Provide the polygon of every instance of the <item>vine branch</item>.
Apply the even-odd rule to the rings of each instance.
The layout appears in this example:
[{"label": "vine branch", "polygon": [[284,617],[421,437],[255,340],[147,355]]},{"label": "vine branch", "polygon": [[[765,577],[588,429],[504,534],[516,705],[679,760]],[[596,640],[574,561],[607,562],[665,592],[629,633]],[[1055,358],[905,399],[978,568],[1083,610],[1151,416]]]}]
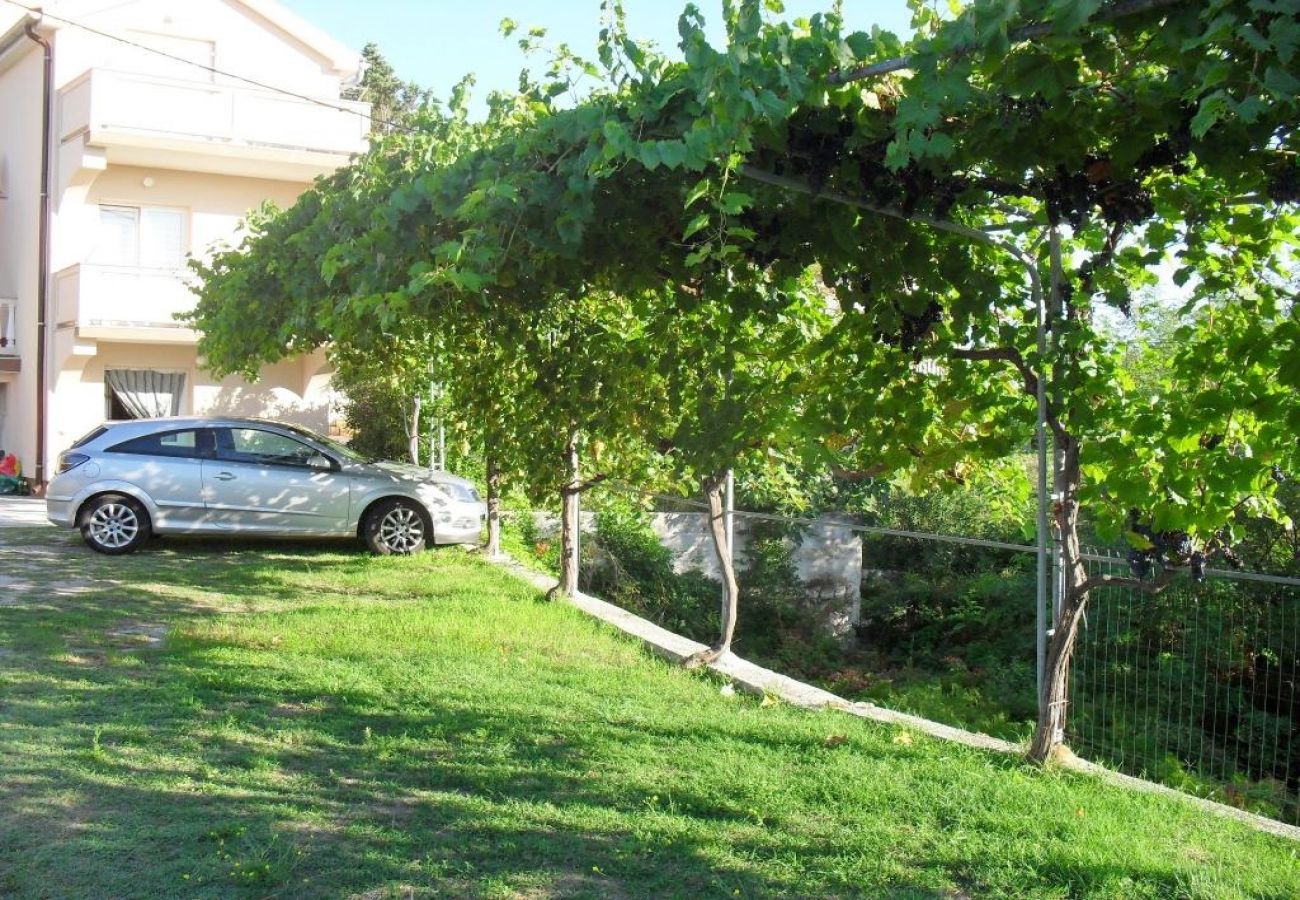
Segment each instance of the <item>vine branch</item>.
[{"label": "vine branch", "polygon": [[1154,579],[1141,579],[1130,576],[1121,576],[1102,574],[1091,576],[1078,585],[1075,592],[1079,595],[1085,595],[1095,589],[1105,587],[1126,587],[1135,589],[1146,594],[1156,594],[1168,587],[1176,575],[1176,570],[1166,568]]},{"label": "vine branch", "polygon": [[742,176],[759,182],[809,195],[816,198],[828,200],[897,219],[925,224],[939,230],[960,235],[988,245],[1006,247],[1005,242],[991,236],[983,231],[948,220],[934,218],[921,214],[908,214],[900,210],[876,205],[857,198],[831,191],[817,190],[803,181],[764,170],[749,164],[742,164],[738,170]]},{"label": "vine branch", "polygon": [[571,494],[580,494],[598,485],[612,477],[610,473],[601,473],[581,482],[563,485],[560,489],[561,493],[566,495]]},{"label": "vine branch", "polygon": [[1004,361],[1009,363],[1018,371],[1024,382],[1025,391],[1031,395],[1036,395],[1038,386],[1038,378],[1025,361],[1022,354],[1016,349],[1011,347],[999,347],[995,348],[969,349],[955,349],[948,351],[951,358],[975,361]]}]

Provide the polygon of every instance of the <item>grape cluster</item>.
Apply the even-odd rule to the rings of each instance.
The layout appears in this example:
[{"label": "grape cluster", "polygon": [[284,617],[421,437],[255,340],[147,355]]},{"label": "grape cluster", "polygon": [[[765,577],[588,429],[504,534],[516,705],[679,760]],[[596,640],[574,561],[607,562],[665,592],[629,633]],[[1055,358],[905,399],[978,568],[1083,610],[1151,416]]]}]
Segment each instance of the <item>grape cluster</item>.
[{"label": "grape cluster", "polygon": [[1228,545],[1227,536],[1224,532],[1217,533],[1208,544],[1201,546],[1185,531],[1157,531],[1140,521],[1139,512],[1135,509],[1130,511],[1129,530],[1145,538],[1149,546],[1145,549],[1130,549],[1127,559],[1131,574],[1138,579],[1144,579],[1157,569],[1161,571],[1186,567],[1193,581],[1197,583],[1204,582],[1210,550],[1216,550],[1231,568],[1240,568],[1242,563]]},{"label": "grape cluster", "polygon": [[943,316],[943,308],[938,302],[932,300],[920,314],[901,313],[901,324],[898,332],[894,335],[878,335],[879,338],[887,343],[894,344],[904,351],[911,351],[932,331],[933,327],[941,321]]},{"label": "grape cluster", "polygon": [[932,332],[935,325],[943,320],[945,310],[939,302],[932,300],[919,312],[910,312],[894,305],[891,310],[884,309],[878,298],[872,298],[873,284],[870,275],[853,272],[834,272],[824,268],[822,274],[823,283],[834,291],[842,309],[849,310],[859,308],[879,313],[886,318],[891,311],[898,316],[896,328],[878,327],[874,333],[875,339],[884,344],[897,347],[908,352],[916,350]]},{"label": "grape cluster", "polygon": [[1082,227],[1095,207],[1099,209],[1103,219],[1114,227],[1140,223],[1154,215],[1154,204],[1150,194],[1135,179],[1115,180],[1109,160],[1089,156],[1080,172],[1070,172],[1058,165],[1056,176],[1040,185],[1047,207],[1048,216],[1052,222],[1068,221],[1075,229]]},{"label": "grape cluster", "polygon": [[[899,170],[890,169],[884,162],[893,134],[885,129],[874,135],[861,130],[857,121],[834,109],[803,110],[786,124],[785,154],[778,159],[753,158],[754,164],[773,169],[778,174],[801,178],[815,191],[826,189],[839,190],[877,206],[897,209],[909,216],[922,209],[940,218],[946,217],[955,203],[973,184],[961,175],[936,172],[913,162]],[[1004,193],[1019,194],[1024,192],[1022,186],[985,184],[985,189],[1001,188]],[[856,176],[852,184],[833,184],[838,175],[841,180],[850,172]]]},{"label": "grape cluster", "polygon": [[1268,196],[1274,201],[1280,203],[1291,203],[1300,202],[1300,169],[1292,164],[1288,164],[1270,173],[1267,190]]}]

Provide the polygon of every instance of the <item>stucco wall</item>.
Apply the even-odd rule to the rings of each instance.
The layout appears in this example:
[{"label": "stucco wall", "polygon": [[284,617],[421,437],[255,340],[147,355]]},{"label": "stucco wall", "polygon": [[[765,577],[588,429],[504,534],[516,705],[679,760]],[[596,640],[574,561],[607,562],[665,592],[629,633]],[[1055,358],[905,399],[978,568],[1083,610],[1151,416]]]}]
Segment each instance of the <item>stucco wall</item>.
[{"label": "stucco wall", "polygon": [[249,211],[268,199],[283,207],[290,205],[307,185],[301,183],[181,171],[155,167],[110,166],[92,182],[81,197],[66,195],[56,218],[52,267],[54,271],[87,260],[94,245],[99,222],[99,203],[180,208],[185,213],[187,248],[196,258],[206,258],[214,242],[237,243],[236,225]]},{"label": "stucco wall", "polygon": [[[126,36],[134,42],[176,54],[179,49],[175,39],[214,42],[214,68],[313,96],[337,97],[339,77],[322,56],[277,29],[241,5],[214,0],[137,0],[126,3],[100,4],[71,4],[84,9],[66,8],[58,11],[101,29]],[[57,33],[56,84],[61,87],[89,68],[97,66],[173,76],[196,80],[212,77],[218,84],[226,80],[219,76],[208,76],[202,71],[79,29],[62,27]]]},{"label": "stucco wall", "polygon": [[[50,330],[48,465],[59,451],[105,418],[103,373],[106,368],[152,368],[186,372],[187,387],[181,411],[264,415],[327,431],[331,398],[325,361],[318,354],[268,367],[254,385],[239,379],[217,380],[199,368],[194,347],[168,334],[168,343],[152,344],[140,333],[97,341],[71,327]],[[308,96],[337,98],[341,79],[356,61],[345,49],[289,14],[283,28],[272,20],[282,16],[267,4],[218,0],[129,0],[107,4],[86,0],[50,0],[49,10],[165,52],[203,58],[217,68]],[[286,163],[275,171],[283,178],[239,177],[186,171],[191,157],[154,151],[159,164],[148,168],[105,161],[104,153],[82,149],[79,135],[71,135],[67,147],[56,147],[50,273],[87,261],[95,244],[99,203],[177,207],[187,212],[185,244],[192,255],[205,256],[216,241],[237,241],[236,224],[249,210],[267,200],[288,206],[307,185],[310,176]],[[0,298],[18,300],[22,372],[0,374],[5,386],[6,414],[0,428],[0,448],[17,451],[28,475],[36,469],[36,246],[40,180],[41,54],[20,44],[0,62],[0,223]],[[245,91],[257,91],[244,83],[51,20],[56,92],[94,67],[190,81],[238,85]],[[17,17],[13,10],[0,10],[0,21],[6,29]],[[57,97],[54,124],[59,127],[65,95]]]},{"label": "stucco wall", "polygon": [[72,357],[72,364],[60,372],[51,412],[52,452],[58,453],[106,418],[104,369],[139,368],[183,372],[187,378],[180,414],[258,416],[302,425],[324,434],[328,432],[328,421],[333,395],[329,388],[328,371],[322,354],[315,354],[265,367],[255,384],[236,377],[217,379],[198,365],[194,348],[181,345],[160,345],[100,342],[94,356]]},{"label": "stucco wall", "polygon": [[[848,634],[859,619],[863,555],[860,535],[849,529],[847,520],[824,516],[817,525],[805,527],[795,536],[786,539],[792,551],[796,574],[807,590],[808,613],[817,617],[835,634]],[[707,525],[707,516],[704,512],[654,513],[651,525],[661,544],[672,552],[676,572],[698,571],[710,578],[720,581],[720,571]],[[751,531],[748,520],[738,516],[735,520],[735,540],[734,557],[737,569],[742,572],[747,562]],[[542,534],[553,537],[559,534],[559,518],[551,512],[534,512],[534,522]],[[581,529],[585,534],[595,528],[595,515],[584,511],[581,516]]]},{"label": "stucco wall", "polygon": [[37,249],[41,147],[40,142],[42,59],[35,44],[15,46],[0,73],[0,298],[17,301],[18,346],[21,362],[21,372],[0,374],[6,385],[6,411],[0,433],[0,449],[17,454],[26,473],[33,472],[35,461]]}]

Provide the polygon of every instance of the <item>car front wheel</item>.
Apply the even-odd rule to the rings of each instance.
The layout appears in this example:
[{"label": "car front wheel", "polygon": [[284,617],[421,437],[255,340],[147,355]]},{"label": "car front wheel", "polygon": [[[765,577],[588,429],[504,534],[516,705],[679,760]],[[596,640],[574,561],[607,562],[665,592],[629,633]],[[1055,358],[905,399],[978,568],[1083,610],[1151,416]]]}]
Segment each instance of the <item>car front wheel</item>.
[{"label": "car front wheel", "polygon": [[413,501],[401,498],[392,498],[378,503],[367,513],[362,529],[362,537],[368,549],[373,553],[379,555],[409,554],[421,551],[432,543],[432,529],[425,512]]},{"label": "car front wheel", "polygon": [[151,529],[148,516],[142,505],[131,497],[119,494],[106,494],[95,498],[85,509],[81,519],[80,530],[84,540],[91,549],[101,553],[113,555],[124,554],[135,550],[150,537]]}]

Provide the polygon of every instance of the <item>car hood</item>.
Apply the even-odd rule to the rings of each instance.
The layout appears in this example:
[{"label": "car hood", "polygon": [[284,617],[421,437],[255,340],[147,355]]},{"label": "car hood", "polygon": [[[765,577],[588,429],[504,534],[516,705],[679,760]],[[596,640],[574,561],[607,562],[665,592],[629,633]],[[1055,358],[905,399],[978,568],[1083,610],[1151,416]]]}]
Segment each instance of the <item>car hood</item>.
[{"label": "car hood", "polygon": [[381,461],[363,464],[361,468],[375,474],[384,474],[392,477],[396,480],[409,483],[436,484],[437,480],[432,476],[429,469],[406,463]]},{"label": "car hood", "polygon": [[474,489],[473,481],[445,472],[436,470],[431,472],[428,468],[398,462],[382,461],[365,464],[362,468],[380,474],[385,474],[405,483],[420,484],[430,484],[436,486],[452,484],[469,489]]}]

